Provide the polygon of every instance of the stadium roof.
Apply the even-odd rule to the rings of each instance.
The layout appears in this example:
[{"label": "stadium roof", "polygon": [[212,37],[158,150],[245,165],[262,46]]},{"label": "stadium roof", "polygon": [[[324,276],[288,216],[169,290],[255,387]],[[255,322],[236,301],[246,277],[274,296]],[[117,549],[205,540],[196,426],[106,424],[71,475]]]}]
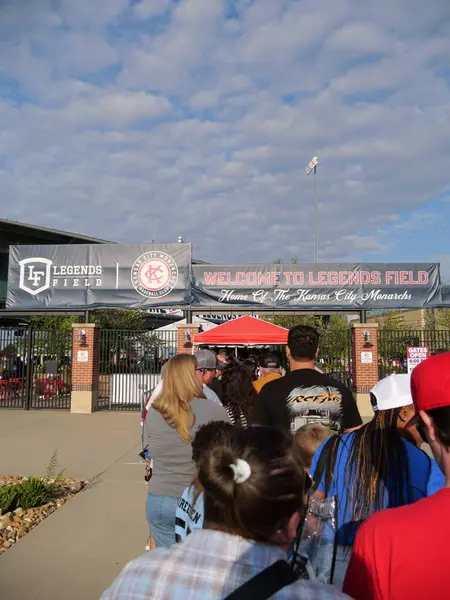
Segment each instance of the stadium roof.
[{"label": "stadium roof", "polygon": [[116,243],[109,241],[78,234],[61,230],[38,226],[5,219],[0,219],[0,233],[6,233],[10,235],[18,234],[19,235],[28,235],[37,238],[41,238],[47,241],[47,243],[55,243],[59,242],[67,244],[92,243]]},{"label": "stadium roof", "polygon": [[[100,244],[116,244],[117,242],[65,231],[4,219],[0,219],[0,251],[7,251],[9,245],[26,245],[35,243],[40,244],[81,244],[85,243]],[[196,259],[192,259],[192,264],[207,264],[206,262]]]}]

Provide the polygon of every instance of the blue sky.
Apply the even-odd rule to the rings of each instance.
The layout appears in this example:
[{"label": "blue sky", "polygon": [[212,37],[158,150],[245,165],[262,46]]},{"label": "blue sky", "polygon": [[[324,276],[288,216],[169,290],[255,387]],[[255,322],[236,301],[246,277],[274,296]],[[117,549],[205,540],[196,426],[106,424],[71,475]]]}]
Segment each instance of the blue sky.
[{"label": "blue sky", "polygon": [[219,262],[266,262],[278,257],[313,260],[313,181],[303,171],[311,156],[319,155],[320,248],[323,261],[442,261],[444,275],[450,278],[450,5],[448,0],[408,0],[361,2],[354,0],[94,0],[0,0],[0,180],[3,217],[125,242],[150,242],[156,231],[154,214],[158,213],[157,241],[173,241],[180,235],[194,244],[196,257]]}]

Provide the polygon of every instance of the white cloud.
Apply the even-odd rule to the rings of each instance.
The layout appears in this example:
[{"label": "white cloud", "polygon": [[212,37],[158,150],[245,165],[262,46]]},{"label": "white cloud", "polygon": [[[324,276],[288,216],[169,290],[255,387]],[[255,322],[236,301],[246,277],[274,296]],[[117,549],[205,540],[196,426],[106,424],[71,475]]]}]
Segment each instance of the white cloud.
[{"label": "white cloud", "polygon": [[441,254],[433,257],[432,258],[433,261],[440,263],[441,267],[441,276],[442,280],[446,281],[448,286],[450,283],[450,254]]},{"label": "white cloud", "polygon": [[326,40],[326,46],[333,51],[340,51],[347,54],[352,54],[362,56],[367,53],[374,53],[383,52],[393,45],[394,41],[382,28],[372,23],[360,23],[356,22],[345,25],[339,29],[334,31],[332,35]]},{"label": "white cloud", "polygon": [[134,5],[134,11],[136,15],[140,18],[145,19],[159,15],[169,9],[172,3],[172,0],[141,0]]},{"label": "white cloud", "polygon": [[168,115],[172,110],[171,103],[165,98],[143,92],[107,91],[82,101],[78,100],[63,109],[63,118],[76,121],[81,124],[89,121],[94,123],[107,123],[111,125],[124,125],[140,121],[144,119],[151,119]]},{"label": "white cloud", "polygon": [[56,12],[63,20],[65,24],[71,27],[92,30],[105,27],[115,19],[119,17],[129,6],[129,0],[95,0],[95,2],[85,2],[73,0],[60,0]]},{"label": "white cloud", "polygon": [[382,252],[387,248],[372,236],[359,236],[355,234],[344,236],[342,239],[343,242],[349,244],[351,248],[351,252],[357,251],[364,252]]},{"label": "white cloud", "polygon": [[214,108],[217,106],[220,96],[220,92],[217,88],[213,90],[202,90],[194,94],[190,99],[189,105],[193,109],[197,109]]},{"label": "white cloud", "polygon": [[[310,156],[320,156],[318,175],[321,257],[327,260],[354,260],[363,255],[389,257],[386,228],[399,234],[408,227],[436,227],[427,218],[427,203],[448,189],[450,90],[445,73],[449,66],[447,0],[433,0],[426,6],[418,0],[366,3],[321,1],[265,0],[235,2],[237,13],[228,17],[226,0],[144,0],[131,6],[127,0],[101,0],[89,3],[64,0],[56,11],[48,0],[29,4],[29,11],[19,11],[19,1],[0,8],[0,92],[0,164],[1,204],[3,216],[122,241],[150,240],[154,233],[153,213],[160,213],[159,239],[172,240],[181,235],[195,243],[195,254],[203,259],[250,261],[292,255],[308,261],[313,255],[313,181],[303,173]],[[420,215],[407,220],[408,211]]]},{"label": "white cloud", "polygon": [[124,52],[124,66],[118,80],[122,85],[142,88],[159,89],[178,93],[186,87],[193,87],[194,81],[191,71],[199,65],[210,55],[217,40],[217,30],[223,6],[222,0],[183,0],[173,9],[170,29],[167,32],[157,36],[147,35],[139,45],[130,47],[128,51]]}]

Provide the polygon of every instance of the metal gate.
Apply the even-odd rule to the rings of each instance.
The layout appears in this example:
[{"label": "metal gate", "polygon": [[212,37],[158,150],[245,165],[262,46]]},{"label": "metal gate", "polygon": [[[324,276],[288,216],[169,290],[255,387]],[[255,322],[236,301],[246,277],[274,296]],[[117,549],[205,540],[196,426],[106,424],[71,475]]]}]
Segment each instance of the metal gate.
[{"label": "metal gate", "polygon": [[349,389],[353,389],[352,366],[352,339],[351,330],[347,329],[325,329],[320,332],[319,351],[317,365],[323,372],[345,384]]},{"label": "metal gate", "polygon": [[450,351],[450,330],[385,330],[381,329],[378,334],[379,375],[380,379],[394,373],[404,373],[407,371],[406,364],[408,347],[429,347],[431,355],[444,352]]},{"label": "metal gate", "polygon": [[164,363],[177,352],[177,330],[160,331],[138,330],[111,330],[103,329],[100,333],[100,362],[99,395],[97,409],[116,410],[141,410],[144,398],[154,389],[161,379],[161,370]]},{"label": "metal gate", "polygon": [[49,409],[69,409],[71,396],[72,331],[58,330],[42,330],[29,327],[21,328],[0,328],[0,408]]}]

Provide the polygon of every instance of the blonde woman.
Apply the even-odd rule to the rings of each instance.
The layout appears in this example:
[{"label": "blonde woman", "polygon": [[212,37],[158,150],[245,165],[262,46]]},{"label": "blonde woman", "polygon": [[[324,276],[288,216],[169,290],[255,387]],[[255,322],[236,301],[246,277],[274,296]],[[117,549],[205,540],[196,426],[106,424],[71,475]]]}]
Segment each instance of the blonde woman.
[{"label": "blonde woman", "polygon": [[223,407],[207,399],[196,375],[197,363],[195,356],[189,355],[176,355],[166,365],[164,371],[164,381],[162,390],[149,409],[145,423],[145,432],[150,451],[155,465],[147,499],[146,512],[149,525],[157,547],[170,546],[175,543],[175,514],[178,502],[184,489],[191,484],[196,466],[192,460],[191,441],[197,428],[213,420],[221,420],[229,422],[229,418]]}]

